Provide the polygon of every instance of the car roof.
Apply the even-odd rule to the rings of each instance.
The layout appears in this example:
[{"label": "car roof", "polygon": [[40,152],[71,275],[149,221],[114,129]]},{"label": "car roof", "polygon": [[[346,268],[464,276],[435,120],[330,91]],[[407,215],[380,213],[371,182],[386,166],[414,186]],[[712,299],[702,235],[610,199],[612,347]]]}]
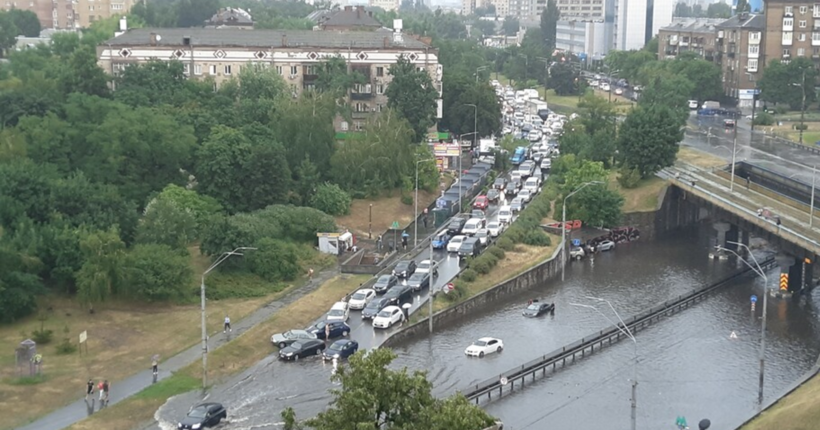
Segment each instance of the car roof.
[{"label": "car roof", "polygon": [[394,275],[390,274],[385,274],[380,276],[377,282],[380,281],[384,280],[388,280],[394,277]]},{"label": "car roof", "polygon": [[367,294],[368,293],[373,293],[376,291],[370,288],[363,288],[358,290],[355,292],[359,292]]},{"label": "car roof", "polygon": [[389,311],[397,310],[401,311],[401,310],[398,306],[392,305],[384,308],[383,311],[386,310],[391,310]]},{"label": "car roof", "polygon": [[215,402],[209,402],[205,403],[202,403],[197,405],[193,408],[191,409],[194,409],[202,407],[208,408],[217,407],[222,407],[222,404]]},{"label": "car roof", "polygon": [[472,218],[467,222],[470,223],[479,223],[483,221],[483,219],[481,218]]},{"label": "car roof", "polygon": [[451,240],[451,241],[462,240],[463,240],[467,237],[464,235],[456,235],[458,236],[454,236]]},{"label": "car roof", "polygon": [[331,308],[331,310],[336,309],[346,309],[348,306],[348,304],[349,303],[340,301],[333,304],[333,305]]},{"label": "car roof", "polygon": [[499,210],[509,210],[511,209],[510,205],[504,205],[506,206],[502,206]]},{"label": "car roof", "polygon": [[492,340],[499,340],[499,339],[491,337],[483,337],[478,339],[478,341],[481,341],[488,342]]}]

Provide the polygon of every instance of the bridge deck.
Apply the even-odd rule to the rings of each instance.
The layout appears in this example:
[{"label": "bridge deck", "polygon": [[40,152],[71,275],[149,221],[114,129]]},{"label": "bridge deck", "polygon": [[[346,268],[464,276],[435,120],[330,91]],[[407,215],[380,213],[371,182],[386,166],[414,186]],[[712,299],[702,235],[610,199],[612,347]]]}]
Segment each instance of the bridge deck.
[{"label": "bridge deck", "polygon": [[[820,218],[814,216],[813,227],[809,228],[809,211],[800,209],[800,204],[791,205],[748,188],[745,179],[737,177],[732,191],[730,191],[730,181],[713,171],[701,168],[678,161],[676,165],[659,173],[660,176],[668,180],[680,188],[716,205],[767,231],[820,256],[820,232],[817,228]],[[779,229],[773,217],[769,219],[756,215],[759,208],[766,208],[782,219]],[[694,179],[695,185],[691,185]]]}]

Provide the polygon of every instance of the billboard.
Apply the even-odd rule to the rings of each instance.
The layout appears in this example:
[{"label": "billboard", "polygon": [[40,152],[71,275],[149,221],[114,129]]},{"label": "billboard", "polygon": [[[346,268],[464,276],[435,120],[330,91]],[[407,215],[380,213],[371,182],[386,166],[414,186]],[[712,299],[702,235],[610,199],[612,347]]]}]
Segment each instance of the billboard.
[{"label": "billboard", "polygon": [[592,21],[603,22],[605,14],[605,0],[556,0],[556,5],[560,12],[560,19],[568,21]]}]

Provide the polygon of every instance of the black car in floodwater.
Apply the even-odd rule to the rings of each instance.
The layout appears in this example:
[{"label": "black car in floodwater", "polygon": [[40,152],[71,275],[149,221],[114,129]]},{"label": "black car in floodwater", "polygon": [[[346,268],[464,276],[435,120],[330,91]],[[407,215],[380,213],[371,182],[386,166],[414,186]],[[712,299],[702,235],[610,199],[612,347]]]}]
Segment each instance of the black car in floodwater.
[{"label": "black car in floodwater", "polygon": [[288,361],[320,354],[325,350],[325,342],[317,339],[312,339],[310,340],[304,340],[295,342],[283,349],[279,350],[279,358]]},{"label": "black car in floodwater", "polygon": [[196,430],[201,428],[217,426],[221,420],[227,418],[227,412],[221,403],[203,403],[192,408],[185,418],[179,422],[177,428],[187,430]]},{"label": "black car in floodwater", "polygon": [[536,300],[531,302],[528,306],[523,312],[523,316],[528,317],[537,317],[546,314],[550,313],[554,313],[554,309],[555,307],[554,303],[540,302]]}]

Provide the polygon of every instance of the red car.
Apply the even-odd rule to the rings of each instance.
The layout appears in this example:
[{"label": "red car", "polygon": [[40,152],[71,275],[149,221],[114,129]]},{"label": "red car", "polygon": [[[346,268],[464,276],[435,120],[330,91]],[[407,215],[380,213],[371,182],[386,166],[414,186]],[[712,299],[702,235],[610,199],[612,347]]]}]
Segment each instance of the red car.
[{"label": "red car", "polygon": [[473,205],[474,208],[483,210],[487,208],[489,205],[489,200],[487,196],[485,195],[481,195],[476,198],[476,200]]}]

